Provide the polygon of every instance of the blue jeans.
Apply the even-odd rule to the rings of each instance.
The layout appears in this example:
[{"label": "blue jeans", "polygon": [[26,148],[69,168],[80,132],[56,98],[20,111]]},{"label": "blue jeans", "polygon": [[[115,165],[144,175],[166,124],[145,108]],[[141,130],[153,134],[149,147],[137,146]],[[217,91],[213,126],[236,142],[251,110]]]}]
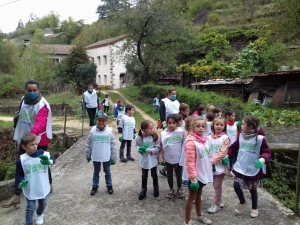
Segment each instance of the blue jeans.
[{"label": "blue jeans", "polygon": [[[97,162],[93,161],[94,170],[93,179],[93,186],[99,187],[99,181],[100,177],[99,174],[101,170],[101,162]],[[108,162],[103,162],[103,168],[105,175],[106,187],[110,187],[112,186],[112,182],[110,170],[110,161],[106,161]]]},{"label": "blue jeans", "polygon": [[38,216],[39,214],[39,216],[43,214],[45,207],[46,209],[47,203],[47,197],[45,197],[45,198],[37,200],[38,202],[38,206],[36,210],[36,200],[34,200],[30,200],[26,198],[27,200],[26,217],[25,225],[33,225],[33,216],[35,209]]},{"label": "blue jeans", "polygon": [[159,108],[159,106],[157,105],[154,106],[154,111],[152,112],[156,113],[157,113],[157,112]]}]

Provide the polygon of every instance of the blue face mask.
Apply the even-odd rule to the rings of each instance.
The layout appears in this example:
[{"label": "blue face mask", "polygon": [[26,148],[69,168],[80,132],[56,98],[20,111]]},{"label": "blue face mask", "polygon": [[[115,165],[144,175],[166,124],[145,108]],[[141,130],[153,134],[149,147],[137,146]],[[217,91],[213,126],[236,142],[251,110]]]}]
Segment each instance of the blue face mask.
[{"label": "blue face mask", "polygon": [[25,98],[32,100],[36,99],[39,95],[39,93],[37,92],[26,92],[25,94]]},{"label": "blue face mask", "polygon": [[88,92],[91,93],[94,91],[90,89],[89,88]]},{"label": "blue face mask", "polygon": [[171,95],[170,99],[173,101],[176,100],[176,95]]}]

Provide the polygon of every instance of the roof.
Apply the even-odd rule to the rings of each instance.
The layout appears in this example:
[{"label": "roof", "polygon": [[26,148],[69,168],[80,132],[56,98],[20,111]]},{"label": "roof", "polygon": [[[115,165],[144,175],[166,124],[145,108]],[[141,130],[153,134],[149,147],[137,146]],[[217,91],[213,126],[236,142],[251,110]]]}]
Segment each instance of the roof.
[{"label": "roof", "polygon": [[103,40],[101,40],[90,45],[86,46],[86,49],[92,49],[100,47],[107,46],[107,45],[115,43],[121,40],[122,40],[128,36],[129,35],[124,35],[116,37]]},{"label": "roof", "polygon": [[45,45],[40,45],[42,51],[43,50],[44,50],[49,53],[55,53],[57,55],[69,55],[73,47],[76,47],[73,45],[55,44],[43,44]]},{"label": "roof", "polygon": [[198,82],[193,83],[190,85],[214,85],[223,84],[227,85],[232,84],[247,84],[252,83],[252,80],[250,79],[246,80],[242,80],[238,78],[234,78],[236,79],[220,79],[210,80]]},{"label": "roof", "polygon": [[300,74],[300,70],[290,70],[288,71],[275,71],[264,73],[259,74],[255,74],[247,75],[250,77],[256,77],[271,76],[285,75],[289,75]]}]

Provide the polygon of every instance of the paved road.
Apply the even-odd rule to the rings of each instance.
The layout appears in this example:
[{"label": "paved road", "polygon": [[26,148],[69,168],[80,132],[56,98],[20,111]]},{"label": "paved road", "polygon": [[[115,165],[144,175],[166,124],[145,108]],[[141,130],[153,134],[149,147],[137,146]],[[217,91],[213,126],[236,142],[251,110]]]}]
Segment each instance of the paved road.
[{"label": "paved road", "polygon": [[[89,225],[93,224],[110,225],[116,224],[125,225],[129,224],[158,225],[179,225],[183,224],[185,199],[176,199],[170,200],[164,197],[168,189],[167,180],[159,174],[160,197],[154,199],[152,186],[151,177],[148,178],[148,194],[146,199],[142,201],[138,201],[138,194],[140,190],[141,182],[141,171],[137,161],[134,162],[122,163],[118,160],[116,165],[111,167],[113,185],[115,192],[113,195],[109,195],[105,187],[103,173],[100,174],[100,185],[99,192],[94,196],[89,195],[92,184],[92,176],[93,170],[92,163],[87,163],[85,157],[85,151],[86,137],[83,137],[60,157],[52,168],[54,192],[49,195],[48,206],[45,211],[44,216],[44,225],[54,224],[61,225]],[[254,219],[249,217],[250,207],[251,203],[250,194],[245,192],[248,202],[247,208],[242,214],[238,215],[234,214],[234,209],[238,201],[232,187],[233,178],[226,176],[223,186],[223,195],[225,202],[225,208],[215,214],[210,216],[214,224],[225,225],[229,224],[256,225],[274,224],[281,225],[296,225],[296,222],[286,217],[278,207],[279,203],[272,198],[268,193],[263,190],[259,190],[259,208],[260,214],[258,218]],[[0,208],[0,225],[20,225],[24,223],[25,216],[26,202],[22,195],[20,210],[6,209]],[[213,201],[213,189],[211,183],[204,188],[203,209],[207,209]],[[133,157],[138,158],[138,153],[133,146]],[[115,123],[113,123],[114,130],[116,131]],[[188,190],[184,187],[185,194]]]}]

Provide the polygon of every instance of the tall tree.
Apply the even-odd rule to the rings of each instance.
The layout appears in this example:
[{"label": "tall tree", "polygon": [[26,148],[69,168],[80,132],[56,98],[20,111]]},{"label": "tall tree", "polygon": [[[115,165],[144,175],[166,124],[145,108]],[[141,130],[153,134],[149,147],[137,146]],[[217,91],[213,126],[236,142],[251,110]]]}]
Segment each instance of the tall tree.
[{"label": "tall tree", "polygon": [[130,4],[125,0],[120,0],[122,1],[116,0],[101,0],[102,4],[98,6],[97,11],[96,13],[99,14],[98,17],[101,20],[105,19],[110,15],[108,14],[113,13],[121,11],[130,6]]},{"label": "tall tree", "polygon": [[167,0],[165,1],[157,0],[151,1],[141,1],[119,13],[114,14],[113,20],[120,25],[120,30],[129,35],[127,44],[123,47],[122,51],[127,59],[126,61],[130,61],[130,58],[137,57],[143,68],[141,79],[143,83],[148,83],[150,76],[150,72],[159,67],[162,70],[167,70],[167,68],[175,68],[176,64],[176,56],[178,52],[184,51],[188,40],[192,40],[187,24],[184,24],[180,18],[180,11],[183,7],[180,7],[180,1],[174,0]]},{"label": "tall tree", "polygon": [[0,73],[13,74],[16,72],[18,63],[18,54],[17,56],[18,51],[17,47],[14,44],[14,43],[7,41],[3,41],[3,40],[2,36],[0,31]]},{"label": "tall tree", "polygon": [[61,30],[65,33],[67,38],[69,42],[70,43],[81,31],[81,27],[83,26],[83,22],[82,20],[78,21],[74,21],[72,17],[69,17],[68,20],[66,20],[62,21],[61,26]]}]

